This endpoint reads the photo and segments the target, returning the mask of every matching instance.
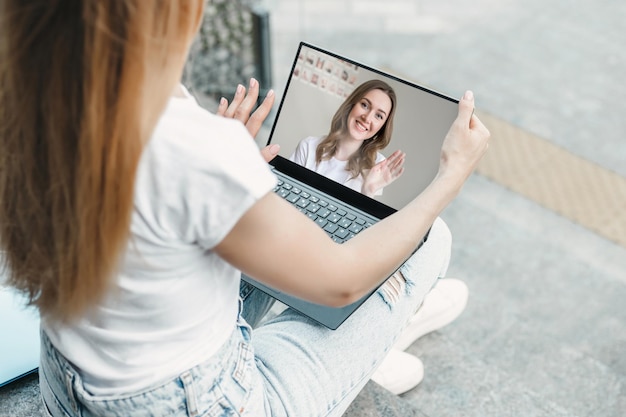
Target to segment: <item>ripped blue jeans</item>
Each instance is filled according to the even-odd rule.
[[[52,345],[44,333],[42,339],[40,374],[40,388],[46,411],[53,416],[87,417],[96,416],[251,416],[308,416],[341,416],[361,390],[438,278],[445,276],[450,256],[451,238],[448,228],[441,219],[437,219],[426,242],[400,269],[401,274],[391,278],[336,330],[332,331],[289,309],[256,327],[273,303],[272,298],[242,282],[239,321],[230,338],[216,355],[210,360],[184,372],[178,377],[140,392],[104,397],[91,395],[83,386],[78,370],[73,368]]]

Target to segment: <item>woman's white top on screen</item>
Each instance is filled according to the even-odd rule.
[[[300,141],[290,159],[290,160],[354,190],[362,193],[363,177],[362,175],[353,178],[351,173],[346,169],[347,165],[347,161],[342,161],[333,157],[328,160],[322,160],[318,166],[315,159],[316,148],[324,137],[308,137]],[[376,164],[385,159],[381,153],[377,153]],[[375,195],[382,195],[382,189],[377,191]]]

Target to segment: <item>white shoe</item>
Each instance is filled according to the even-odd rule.
[[[457,318],[464,310],[467,304],[469,291],[467,286],[464,282],[457,279],[449,278],[439,279],[430,292],[426,295],[422,304],[416,313],[410,320],[407,326],[401,333],[393,348],[397,350],[404,351],[418,339],[426,334],[439,329],[449,324]]]
[[[420,359],[404,351],[419,338],[428,333],[439,329],[454,321],[463,311],[466,307],[469,293],[467,285],[458,279],[447,278],[440,279],[426,296],[422,304],[407,326],[400,335],[398,339],[379,367],[372,376],[372,380],[396,395],[409,391],[420,383],[424,375],[424,368]]]
[[[424,368],[420,359],[415,356],[403,351],[392,348],[370,379],[394,394],[398,395],[407,392],[415,387],[422,381],[424,374]]]

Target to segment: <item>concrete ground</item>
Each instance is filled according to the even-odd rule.
[[[551,211],[539,202],[511,191],[496,179],[474,174],[457,200],[442,214],[454,235],[453,258],[448,275],[463,279],[471,290],[466,312],[452,324],[415,342],[408,350],[424,360],[425,380],[415,389],[397,398],[370,383],[345,416],[499,416],[618,417],[626,414],[626,332],[626,248],[589,230],[585,225]],[[579,157],[626,178],[626,103],[624,33],[622,21],[626,13],[626,3],[617,1],[519,0],[438,1],[434,0],[262,0],[270,12],[274,87],[280,95],[299,40],[308,41],[378,68],[384,68],[450,95],[459,96],[468,88],[474,91],[479,109],[558,146],[562,153]],[[40,413],[34,377],[0,389],[0,415],[28,416]]]
[[[626,309],[621,305],[626,296],[626,248],[588,230],[581,224],[545,208],[542,201],[534,201],[513,192],[495,180],[475,174],[453,204],[442,214],[454,236],[453,257],[449,275],[463,279],[471,289],[467,309],[455,323],[416,342],[408,350],[423,359],[426,377],[418,387],[399,398],[412,409],[388,407],[376,387],[369,386],[347,413],[351,416],[400,415],[435,416],[626,416]],[[626,103],[626,85],[622,80],[626,67],[622,20],[626,13],[625,2],[511,0],[443,1],[431,0],[265,0],[271,17],[274,82],[277,91],[283,87],[299,40],[330,49],[371,66],[389,70],[411,80],[453,96],[460,96],[466,88],[475,91],[477,108],[559,147],[562,154],[581,158],[626,178]],[[605,198],[614,198],[615,190],[607,189]],[[574,197],[568,204],[584,205]]]

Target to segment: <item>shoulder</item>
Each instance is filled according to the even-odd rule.
[[[243,124],[237,120],[226,118],[212,114],[198,105],[192,100],[172,98],[168,104],[153,133],[151,140],[146,146],[142,159],[147,163],[159,166],[156,172],[159,176],[169,175],[171,181],[178,179],[180,181],[192,179],[196,176],[209,174],[243,179],[260,175],[269,170],[262,158],[256,144]]]
[[[174,98],[168,105],[143,153],[138,170],[135,192],[135,208],[146,218],[159,219],[159,227],[174,231],[176,235],[193,236],[194,240],[215,243],[246,209],[257,199],[272,189],[275,183],[275,178],[243,124],[235,120],[213,115],[193,102],[188,103]]]
[[[242,123],[233,119],[229,119],[212,114],[198,105],[191,99],[172,98],[168,104],[156,127],[151,140],[150,146],[171,148],[176,153],[184,153],[193,160],[209,158],[219,150],[255,150],[254,142]]]
[[[301,140],[296,147],[296,153],[301,154],[310,154],[315,152],[317,147],[320,142],[322,138],[320,137],[309,136]]]
[[[309,136],[301,141],[302,145],[302,147],[307,149],[307,152],[312,153],[314,154],[317,150],[317,148],[320,143],[324,138],[325,137],[321,137]]]
[[[303,142],[310,143],[319,143],[322,139],[324,137],[314,136],[310,136],[303,139]]]
[[[315,147],[321,142],[322,138],[322,137],[309,136],[309,137],[304,138],[300,143],[304,146],[311,148],[311,147]]]

